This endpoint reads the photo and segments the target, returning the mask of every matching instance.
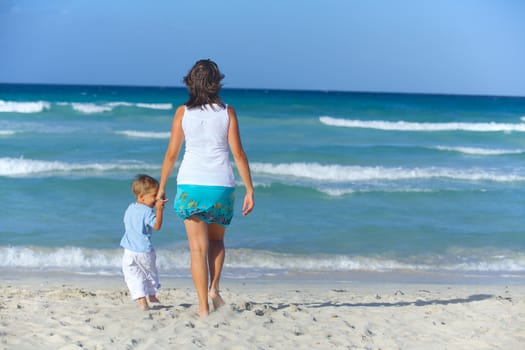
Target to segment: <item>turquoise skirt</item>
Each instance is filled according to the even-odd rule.
[[[174,209],[177,215],[184,220],[189,218],[195,216],[207,223],[215,223],[224,226],[228,226],[233,218],[234,208],[234,187],[213,186],[193,185],[177,185],[177,192],[174,203]]]

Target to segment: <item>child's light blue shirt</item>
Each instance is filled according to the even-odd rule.
[[[150,240],[151,234],[156,221],[156,215],[153,209],[143,204],[135,203],[131,203],[127,209],[124,216],[125,233],[121,240],[120,245],[126,249],[134,252],[145,253],[153,251],[154,249]]]

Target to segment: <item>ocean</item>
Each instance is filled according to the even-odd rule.
[[[244,190],[238,177],[236,214],[226,236],[227,253],[224,274],[228,278],[248,279],[294,277],[323,278],[329,276],[350,281],[364,275],[379,280],[393,276],[467,281],[494,280],[525,284],[525,98],[507,97],[226,89],[221,94],[225,102],[234,106],[238,114],[243,144],[250,161],[256,194],[256,208],[247,218],[240,215]],[[136,173],[147,173],[158,179],[175,109],[187,99],[185,88],[35,85],[0,85],[0,200],[4,203],[0,223],[0,270],[35,271],[120,276],[122,220],[126,206],[134,200],[129,184]],[[152,235],[161,276],[189,277],[189,253],[183,224],[170,208],[175,192],[175,169],[167,190],[169,200],[162,229]]]

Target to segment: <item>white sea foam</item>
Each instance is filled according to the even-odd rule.
[[[355,270],[376,271],[380,271],[396,269],[409,269],[414,266],[389,258],[374,258],[359,256],[335,255],[302,255],[281,253],[244,249],[230,249],[228,253],[228,261],[225,266],[232,268],[280,270],[309,271],[351,271]]]
[[[440,146],[436,146],[435,149],[446,151],[451,151],[468,154],[477,155],[499,155],[516,154],[520,154],[525,153],[525,149],[489,149],[485,148],[463,147],[456,147]]]
[[[122,249],[95,249],[76,247],[42,248],[40,247],[0,247],[0,268],[19,268],[45,270],[54,270],[67,271],[79,273],[112,274],[121,274],[122,253]],[[169,271],[173,269],[187,269],[189,266],[189,254],[185,251],[177,251],[176,254],[172,251],[166,251],[166,254],[159,255],[157,262],[160,271]]]
[[[141,138],[162,139],[169,139],[170,137],[170,132],[150,132],[131,130],[123,130],[121,131],[116,131],[115,133],[120,135],[124,135],[130,137]]]
[[[108,112],[112,111],[113,107],[106,105],[99,105],[91,103],[72,103],[72,108],[76,111],[86,114],[91,114]]]
[[[497,123],[493,122],[485,123],[465,123],[461,122],[439,123],[426,123],[399,121],[395,122],[377,120],[375,121],[369,121],[345,119],[335,118],[327,116],[323,116],[319,118],[320,122],[326,125],[332,126],[354,128],[363,128],[384,130],[393,131],[423,131],[427,132],[438,131],[462,131],[485,132],[509,132],[513,131],[520,132],[525,132],[525,123]]]
[[[113,102],[105,104],[108,106],[113,107],[125,106],[126,107],[136,107],[148,109],[164,110],[168,110],[173,108],[173,105],[170,103],[140,103],[120,102]]]
[[[365,271],[374,272],[399,270],[408,271],[451,271],[504,272],[525,273],[525,256],[521,253],[501,254],[493,255],[488,253],[472,258],[467,262],[460,262],[461,258],[450,256],[435,256],[431,255],[414,257],[399,258],[375,256],[339,255],[307,255],[289,254],[247,249],[230,249],[228,253],[228,259],[225,265],[227,269],[243,270],[245,276],[250,275],[251,271],[271,271],[278,272],[301,271],[326,272]],[[88,273],[121,274],[121,249],[94,249],[75,247],[45,248],[35,247],[10,247],[0,247],[0,268],[19,268],[45,270],[57,270],[81,273]],[[187,249],[158,249],[158,266],[161,273],[171,273],[175,270],[188,270],[190,262],[189,254]]]
[[[26,102],[22,102],[6,101],[0,100],[0,112],[24,113],[38,113],[48,109],[50,109],[50,103],[45,101]]]
[[[22,247],[6,247],[0,249],[2,254],[0,266],[5,267],[78,267],[82,266],[91,267],[97,266],[102,267],[106,267],[119,264],[116,251],[100,251],[76,247],[60,248],[44,248]]]
[[[109,102],[111,103],[103,104],[110,107],[117,107],[121,106],[128,107],[132,106],[135,104],[128,102]]]
[[[12,130],[0,130],[0,136],[9,136],[15,134],[16,132]]]
[[[435,192],[435,190],[420,188],[405,188],[383,189],[362,189],[344,188],[338,187],[334,188],[330,188],[322,186],[320,186],[317,190],[330,196],[338,197],[351,194],[362,193],[371,193],[375,192],[388,193],[426,193]]]
[[[318,190],[330,196],[337,197],[355,193],[357,191],[356,190],[348,188],[319,188]]]
[[[169,110],[173,108],[173,105],[169,103],[141,103],[119,102],[113,102],[109,103],[100,104],[90,103],[71,103],[72,108],[79,112],[87,114],[91,114],[108,112],[112,111],[115,107],[135,107],[148,109],[161,110]]]
[[[137,103],[136,106],[142,108],[152,109],[165,110],[169,110],[173,108],[173,105],[170,103]]]
[[[478,169],[454,169],[433,167],[423,168],[395,168],[379,167],[346,166],[340,165],[324,165],[317,163],[284,163],[280,164],[264,163],[258,163],[256,162],[251,164],[251,168],[254,173],[266,174],[284,177],[308,179],[318,181],[343,182],[379,180],[388,181],[419,179],[423,179],[446,178],[455,180],[472,181],[489,181],[502,182],[525,181],[525,176],[506,173],[500,173]]]
[[[158,110],[169,110],[173,108],[173,104],[169,103],[145,103],[115,102],[104,103],[82,102],[75,102],[71,103],[67,102],[56,102],[56,106],[71,106],[75,111],[86,114],[91,114],[111,112],[116,107],[133,107]],[[0,100],[0,112],[23,113],[39,113],[45,110],[51,109],[52,105],[50,102],[44,101],[29,101],[25,102],[11,101],[6,101]]]
[[[18,177],[36,175],[53,175],[73,173],[73,174],[94,173],[121,170],[152,169],[157,169],[161,166],[147,164],[140,162],[133,162],[129,161],[125,162],[99,163],[71,163],[55,161],[46,161],[20,158],[0,157],[0,176]]]

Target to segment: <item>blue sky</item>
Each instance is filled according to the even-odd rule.
[[[194,0],[110,0],[0,0],[0,83],[43,83],[182,86],[182,78],[194,62],[201,58],[214,58],[226,76],[225,87],[242,88],[365,91],[503,95],[525,95],[525,1],[515,0],[397,0],[300,0],[260,1],[230,0],[226,1]]]

